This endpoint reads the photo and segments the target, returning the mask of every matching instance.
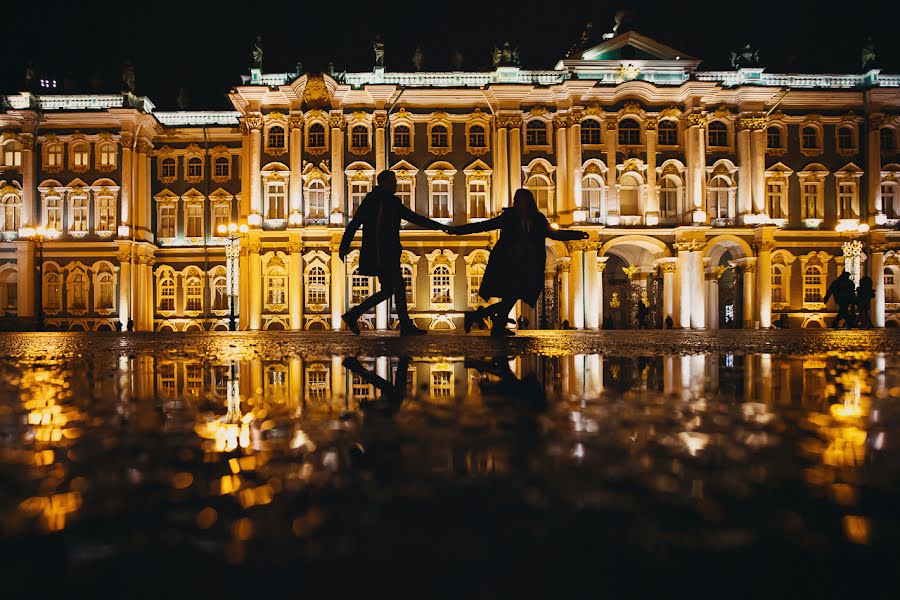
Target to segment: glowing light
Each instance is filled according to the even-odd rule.
[[[228,230],[228,228],[223,224],[219,224],[217,228],[217,231],[220,235],[224,235]]]
[[[249,228],[247,224],[241,224],[239,228],[240,233],[245,234],[249,231]]]
[[[239,230],[237,224],[233,223],[229,223],[227,228],[229,233],[234,233]]]

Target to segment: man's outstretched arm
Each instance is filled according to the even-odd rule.
[[[440,223],[413,211],[401,203],[400,217],[404,220],[424,228],[434,230],[441,230],[447,232],[450,230],[450,226]]]

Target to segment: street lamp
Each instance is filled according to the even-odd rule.
[[[36,294],[37,304],[37,329],[41,332],[44,328],[44,316],[42,303],[43,273],[43,243],[45,238],[53,239],[59,235],[59,231],[54,227],[46,228],[43,225],[36,228],[32,227],[26,227],[21,230],[21,236],[25,238],[34,240],[38,249],[37,262],[35,268],[37,280]]]
[[[216,228],[219,236],[229,240],[226,250],[227,288],[228,288],[230,316],[229,319],[229,330],[236,331],[235,305],[238,294],[238,286],[240,245],[239,240],[241,236],[246,234],[249,230],[248,225],[244,224],[238,225],[232,222],[227,225],[221,224]]]
[[[863,249],[863,243],[857,237],[863,235],[868,232],[870,227],[867,223],[862,223],[854,226],[847,224],[839,224],[834,230],[851,239],[842,244],[842,251],[844,258],[844,270],[849,273],[854,283],[854,287],[858,287],[861,276],[861,256]]]

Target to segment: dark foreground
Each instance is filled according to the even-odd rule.
[[[900,546],[900,369],[893,332],[537,333],[506,341],[439,333],[411,341],[371,334],[358,339],[345,334],[5,334],[0,339],[0,566],[2,597],[251,598],[326,596],[451,598],[898,597]]]

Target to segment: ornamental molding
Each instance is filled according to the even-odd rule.
[[[245,116],[244,121],[249,130],[261,130],[263,126],[263,117],[261,113],[255,112],[257,113],[249,113]]]
[[[767,118],[764,116],[744,116],[739,118],[737,123],[739,130],[745,130],[756,131],[765,129],[767,125]]]
[[[703,251],[706,247],[705,241],[697,240],[687,240],[673,243],[673,247],[677,252],[686,251],[690,252],[697,251]]]
[[[707,120],[706,116],[700,113],[691,113],[685,117],[689,127],[698,127],[702,129],[707,127]]]
[[[645,131],[656,131],[658,127],[658,119],[655,117],[649,117],[644,120]]]
[[[340,112],[329,113],[328,118],[329,124],[332,129],[336,129],[343,130],[346,128],[346,122],[344,114]]]

